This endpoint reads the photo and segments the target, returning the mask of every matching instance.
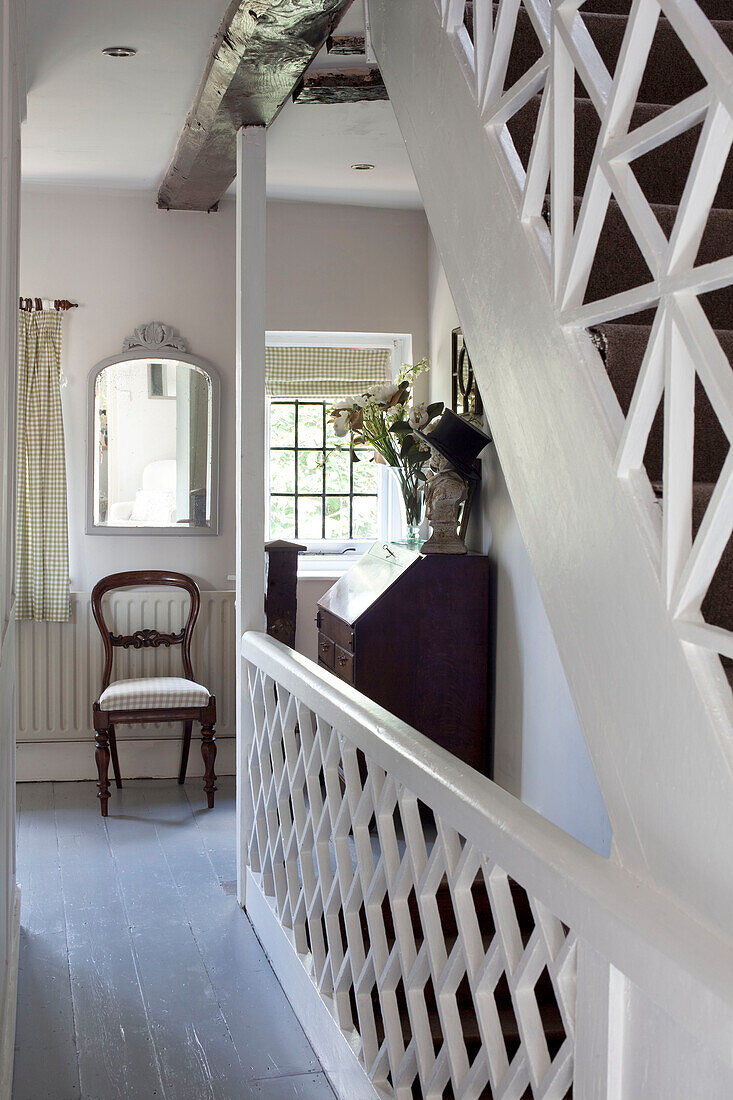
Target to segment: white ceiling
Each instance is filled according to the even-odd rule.
[[[172,157],[183,122],[195,95],[215,33],[229,2],[225,0],[26,0],[27,34],[28,115],[23,130],[23,178],[30,184],[156,190]],[[336,106],[287,104],[268,132],[268,193],[279,198],[378,205],[420,207],[420,197],[390,103],[379,102]],[[340,33],[364,33],[362,0],[355,0],[339,29]],[[130,60],[109,59],[100,51],[112,45],[136,46],[138,54]],[[354,173],[349,166],[360,161],[376,164],[373,172]],[[335,65],[350,68],[360,64],[360,59],[338,58]],[[335,60],[324,53],[315,64],[333,68]]]

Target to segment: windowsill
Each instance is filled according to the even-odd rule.
[[[360,559],[363,554],[356,552],[349,552],[345,554],[314,554],[300,553],[298,560],[298,579],[319,579],[338,578],[348,571],[354,563]]]

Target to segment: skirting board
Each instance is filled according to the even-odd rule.
[[[96,780],[97,776],[94,753],[94,739],[82,741],[21,742],[16,745],[16,778],[18,782]],[[144,739],[126,740],[117,737],[122,778],[177,778],[180,762],[181,739]],[[217,775],[235,775],[235,737],[223,736],[216,739],[217,753],[215,768]],[[192,738],[187,773],[188,778],[202,777],[204,772],[200,748],[200,738],[194,728]]]
[[[279,981],[339,1100],[382,1100],[366,1074],[351,1046],[321,997],[302,964],[288,935],[279,922],[271,906],[248,868],[246,891],[246,910]]]
[[[18,971],[20,932],[20,888],[16,885],[14,898],[8,968],[5,981],[0,1021],[1,1028],[0,1037],[0,1100],[11,1100],[13,1073],[17,1003]]]

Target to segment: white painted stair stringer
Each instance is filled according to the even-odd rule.
[[[653,539],[639,522],[640,509],[651,507],[643,486],[617,478],[612,460],[621,417],[606,381],[607,403],[591,374],[592,358],[584,355],[580,339],[557,321],[544,272],[482,123],[464,68],[443,30],[434,0],[369,0],[374,46],[420,188],[426,212],[471,352],[497,450],[613,826],[615,855],[627,868],[726,929],[733,902],[733,850],[723,841],[733,826],[733,788],[730,697],[711,689],[706,699],[699,685],[720,683],[717,658],[685,650],[664,603]]]

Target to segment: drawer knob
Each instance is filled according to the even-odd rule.
[[[330,643],[327,641],[321,641],[320,645],[321,649],[324,653],[328,651],[330,647]]]
[[[344,655],[339,654],[337,658],[339,665],[343,667],[347,662],[347,657]]]

